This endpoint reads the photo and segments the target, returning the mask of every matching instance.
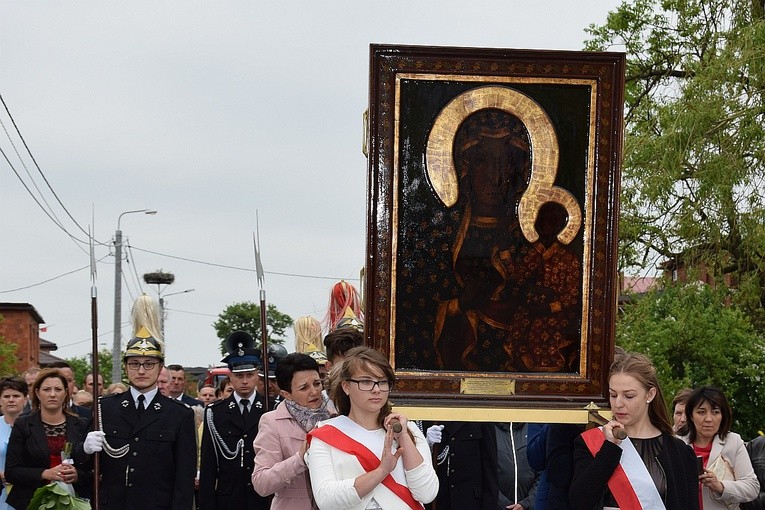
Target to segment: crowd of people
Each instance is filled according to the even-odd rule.
[[[183,366],[165,363],[164,347],[155,319],[155,303],[142,297],[134,305],[134,331],[123,358],[128,385],[104,387],[103,377],[87,374],[80,391],[66,362],[0,380],[0,482],[0,510],[27,509],[36,489],[52,482],[69,483],[81,498],[98,498],[102,508],[124,510],[170,509],[179,510],[245,509],[250,510],[376,509],[489,510],[602,509],[764,510],[765,437],[746,442],[732,430],[732,410],[723,392],[708,385],[678,392],[668,409],[652,362],[642,354],[618,352],[608,374],[611,420],[598,428],[567,424],[547,424],[413,421],[394,409],[388,397],[395,385],[394,371],[384,355],[365,345],[360,319],[351,308],[333,311],[331,331],[322,338],[322,325],[310,316],[296,321],[296,352],[289,353],[281,346],[270,347],[266,371],[252,335],[237,330],[226,339],[228,375],[217,385],[204,385],[192,397]]]

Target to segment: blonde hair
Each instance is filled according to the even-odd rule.
[[[297,319],[294,326],[295,338],[295,351],[301,353],[306,353],[321,350],[322,344],[322,330],[321,325],[318,320],[310,316],[305,316]]]
[[[121,382],[117,382],[109,385],[106,390],[106,394],[109,394],[122,393],[128,390],[128,386]]]

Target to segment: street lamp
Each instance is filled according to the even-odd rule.
[[[152,215],[156,214],[157,210],[143,209],[126,211],[118,215],[117,228],[115,234],[115,287],[114,310],[114,333],[112,353],[112,383],[119,382],[121,373],[120,366],[121,340],[121,285],[122,271],[121,267],[122,251],[122,233],[120,229],[120,222],[123,215],[135,213],[142,213]]]
[[[191,289],[187,289],[183,291],[176,292],[164,295],[164,296],[160,295],[159,299],[160,315],[161,324],[160,325],[163,338],[164,339],[165,310],[164,305],[165,305],[164,298],[167,297],[180,294],[187,293],[195,291],[192,287]]]

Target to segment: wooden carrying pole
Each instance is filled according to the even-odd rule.
[[[97,393],[99,372],[98,343],[97,291],[96,280],[96,268],[93,241],[92,235],[90,235],[90,258],[91,280],[91,326],[92,336],[91,353],[92,373],[94,393]],[[99,510],[100,455],[96,451],[93,458],[93,479],[92,498],[91,503],[93,510]],[[99,408],[98,401],[99,395],[95,394],[92,409],[92,421],[94,430],[98,428],[99,424]]]

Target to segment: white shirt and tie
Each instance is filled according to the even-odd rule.
[[[252,403],[255,399],[256,394],[254,392],[249,398],[241,397],[238,393],[234,392],[233,394],[241,413],[245,416],[251,409]]]
[[[136,404],[136,408],[141,415],[144,409],[145,410],[152,401],[157,393],[158,389],[156,387],[153,389],[144,393],[139,392],[137,389],[131,386],[130,389],[131,395],[133,399]]]

